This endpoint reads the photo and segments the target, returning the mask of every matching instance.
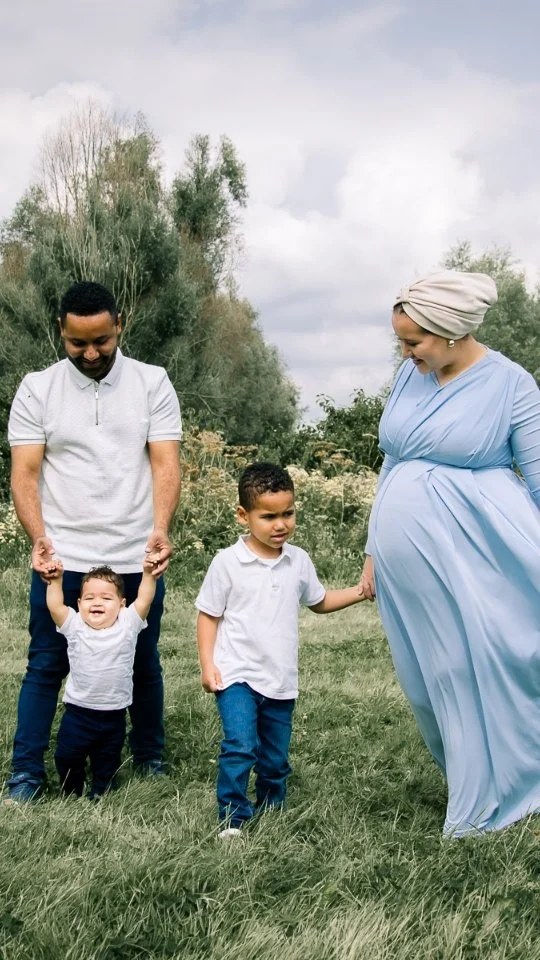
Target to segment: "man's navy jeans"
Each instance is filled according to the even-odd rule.
[[[247,683],[235,683],[216,694],[216,700],[222,723],[224,736],[221,746],[217,784],[218,814],[221,822],[226,822],[232,827],[239,827],[254,815],[255,811],[247,795],[250,770],[254,768],[256,777],[255,786],[257,810],[283,806],[286,793],[286,783],[291,770],[288,759],[295,699],[281,700],[268,698],[254,690]]]
[[[66,638],[58,632],[46,606],[46,586],[37,573],[33,570],[30,594],[30,643],[27,670],[21,686],[18,705],[18,722],[14,742],[12,775],[24,772],[32,778],[44,781],[44,752],[48,747],[51,728],[57,705],[60,686],[69,671]],[[163,577],[157,581],[156,594],[147,619],[148,627],[139,634],[134,663],[134,680],[133,703],[129,709],[132,726],[129,740],[134,764],[138,765],[161,758],[164,744],[163,713],[163,681],[158,649],[158,642],[165,590]],[[65,571],[63,579],[64,601],[76,611],[82,573]],[[127,606],[135,600],[142,573],[123,574]]]

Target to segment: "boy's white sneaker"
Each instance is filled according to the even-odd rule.
[[[224,840],[240,836],[242,832],[240,828],[228,827],[219,832],[218,837]]]

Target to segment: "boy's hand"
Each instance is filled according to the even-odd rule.
[[[161,575],[155,571],[159,563],[159,555],[155,553],[146,552],[144,556],[143,565],[143,572],[157,577]]]
[[[223,689],[223,684],[220,672],[216,666],[213,663],[210,667],[201,671],[201,681],[204,690],[209,693],[214,693]]]
[[[46,568],[45,575],[48,583],[49,582],[62,579],[64,570],[62,562],[59,558],[55,558],[47,563]]]

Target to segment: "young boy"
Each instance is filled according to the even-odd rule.
[[[305,551],[287,543],[296,526],[293,482],[287,471],[273,464],[255,463],[245,469],[240,478],[237,520],[250,532],[233,546],[219,552],[212,562],[195,603],[198,610],[197,632],[203,689],[215,693],[224,733],[221,745],[217,784],[218,812],[221,828],[220,837],[235,836],[255,812],[246,792],[251,768],[255,769],[256,810],[283,806],[290,769],[288,755],[297,685],[298,609],[301,603],[317,613],[330,613],[365,599],[359,586],[327,592],[319,581],[311,559]]]
[[[126,709],[132,702],[133,685],[132,674],[138,634],[146,627],[146,619],[155,594],[156,578],[151,574],[155,564],[150,557],[145,557],[143,573],[136,600],[126,608],[123,578],[107,566],[93,567],[82,579],[77,612],[65,605],[62,586],[63,566],[59,559],[51,561],[49,572],[53,578],[48,585],[46,595],[47,606],[59,632],[66,636],[70,669],[64,693],[65,712],[60,723],[55,754],[55,761],[64,793],[82,796],[85,784],[86,760],[90,758],[92,781],[89,796],[93,800],[114,786],[114,777],[120,765],[126,725]]]

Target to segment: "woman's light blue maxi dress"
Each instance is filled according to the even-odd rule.
[[[540,509],[540,393],[532,376],[498,352],[489,351],[475,365],[441,387],[434,374],[421,375],[409,359],[400,368],[380,424],[380,444],[386,455],[372,512],[367,552],[373,555],[378,604],[399,679],[429,750],[447,778],[449,797],[444,833],[456,836],[503,827],[540,808]],[[520,479],[511,467],[515,460],[525,480]]]

